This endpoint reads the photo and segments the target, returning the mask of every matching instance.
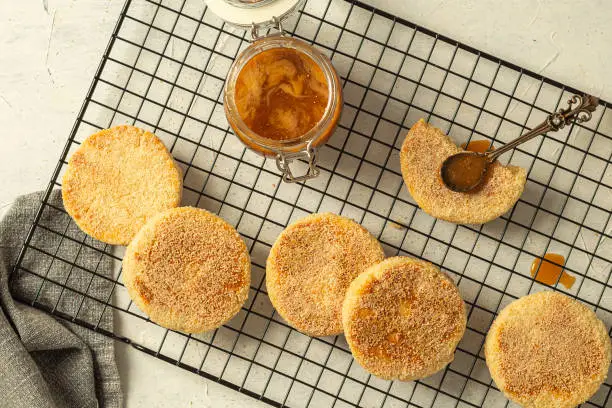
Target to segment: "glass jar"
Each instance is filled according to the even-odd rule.
[[[342,89],[338,76],[329,59],[307,42],[285,35],[282,28],[282,20],[294,12],[303,4],[305,0],[207,0],[208,5],[214,13],[231,25],[251,30],[252,44],[239,54],[230,68],[224,87],[224,107],[227,119],[238,138],[249,148],[262,155],[274,158],[285,182],[303,181],[318,176],[320,172],[316,164],[317,148],[326,143],[333,133],[338,123],[342,109]],[[283,65],[292,73],[280,72],[276,67],[267,69],[265,64],[273,64],[279,61],[269,57],[275,53],[287,55]],[[297,158],[307,162],[307,170],[296,176],[290,166]],[[241,75],[243,71],[257,87],[244,85]],[[266,29],[275,33],[261,37],[258,31]],[[253,72],[257,73],[261,78],[254,81]]]
[[[316,177],[319,173],[316,163],[316,152],[318,147],[326,143],[336,128],[342,109],[342,91],[338,76],[329,59],[307,43],[298,39],[280,34],[276,34],[257,39],[239,55],[231,67],[225,84],[224,101],[225,112],[229,123],[237,136],[246,146],[264,156],[275,157],[277,165],[285,182],[294,182]],[[319,68],[325,79],[327,90],[327,98],[324,110],[319,120],[306,132],[292,137],[280,139],[267,136],[264,131],[256,132],[248,126],[239,111],[236,98],[236,86],[240,73],[251,59],[264,52],[274,49],[292,50],[305,55]],[[300,158],[308,163],[308,169],[304,175],[294,175],[290,166],[290,162]]]

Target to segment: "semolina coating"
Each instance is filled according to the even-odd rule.
[[[488,332],[485,344],[485,357],[492,377],[499,389],[510,399],[527,408],[571,408],[585,402],[595,393],[606,378],[611,360],[611,344],[605,325],[589,308],[568,296],[555,292],[545,291],[525,296],[511,303],[501,311]]]
[[[448,276],[428,262],[407,257],[392,257],[370,267],[352,282],[347,292],[343,307],[343,324],[345,336],[354,358],[367,371],[383,379],[409,381],[429,376],[442,369],[453,360],[456,347],[465,332],[466,324],[466,308],[457,288]]]
[[[94,238],[106,243],[118,245],[127,245],[146,222],[157,213],[180,205],[182,190],[182,179],[181,172],[163,143],[153,133],[131,126],[123,125],[100,131],[88,137],[71,156],[62,183],[62,196],[65,209],[83,231]]]
[[[483,183],[477,190],[463,193],[452,191],[445,186],[440,176],[440,170],[443,162],[450,156],[463,151],[443,132],[421,119],[409,130],[400,152],[401,171],[408,190],[420,208],[433,217],[459,224],[482,224],[497,218],[511,209],[522,194],[526,181],[526,170],[516,166],[505,166],[496,161],[490,165]]]
[[[279,235],[270,252],[266,266],[266,283],[268,295],[277,312],[292,326],[301,332],[313,336],[328,336],[342,333],[341,309],[346,291],[353,279],[370,266],[384,259],[384,252],[378,241],[363,227],[351,219],[330,213],[311,214],[291,224]]]
[[[162,212],[149,221],[139,232],[127,248],[123,261],[123,281],[133,302],[156,323],[167,328],[188,333],[199,333],[217,328],[235,315],[247,299],[250,285],[250,259],[246,245],[234,228],[219,217],[205,210],[191,207],[181,207]]]

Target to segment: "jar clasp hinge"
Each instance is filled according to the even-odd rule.
[[[251,33],[252,41],[256,41],[262,38],[266,37],[266,35],[260,35],[259,32],[259,27],[261,27],[253,22],[251,25]],[[281,21],[278,17],[274,16],[272,19],[272,28],[276,29],[280,35],[284,35],[284,32],[283,27]]]
[[[320,174],[320,170],[317,166],[316,162],[317,156],[316,148],[312,147],[310,142],[306,149],[298,152],[287,153],[282,152],[277,155],[276,160],[277,167],[282,174],[282,180],[287,183],[302,182],[316,177]],[[308,162],[308,169],[305,175],[298,176],[294,176],[292,171],[290,165],[295,159],[299,159],[301,158]]]

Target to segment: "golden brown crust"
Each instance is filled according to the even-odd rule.
[[[124,125],[102,130],[88,137],[74,153],[69,160],[67,169],[62,182],[62,193],[64,206],[68,213],[85,233],[99,240],[110,244],[127,245],[146,221],[159,212],[180,205],[182,189],[182,179],[180,171],[163,143],[153,134],[138,128]]]
[[[567,408],[574,407],[590,398],[597,390],[606,377],[611,359],[611,345],[605,326],[590,309],[569,297],[555,292],[546,291],[525,296],[511,303],[503,309],[490,328],[485,344],[485,354],[488,367],[496,384],[508,398],[528,408]]]
[[[384,253],[379,243],[367,230],[357,223],[345,217],[329,213],[310,215],[291,224],[279,235],[271,250],[266,267],[266,282],[268,294],[272,303],[280,315],[291,325],[301,332],[313,336],[335,335],[342,332],[341,309],[345,293],[351,281],[369,266],[384,259]]]
[[[235,315],[247,299],[250,285],[250,260],[246,245],[234,228],[219,217],[204,210],[191,207],[181,207],[163,212],[154,217],[140,230],[127,249],[123,261],[123,281],[133,302],[156,323],[167,328],[190,333],[197,333],[217,328]]]
[[[491,165],[484,183],[477,191],[466,193],[454,192],[445,186],[439,176],[441,166],[446,158],[464,150],[454,144],[452,140],[438,129],[430,125],[421,119],[410,130],[404,142],[400,153],[401,169],[405,183],[410,193],[419,206],[431,216],[459,224],[482,224],[499,217],[512,208],[522,194],[526,180],[526,171],[522,168],[514,166],[504,166],[497,162]]]
[[[440,370],[453,360],[455,348],[462,337],[466,326],[466,309],[456,286],[449,278],[430,263],[406,257],[393,257],[370,267],[351,283],[343,305],[343,324],[346,338],[355,359],[369,372],[385,379],[396,379],[407,381],[426,377]]]

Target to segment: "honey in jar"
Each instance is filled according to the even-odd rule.
[[[280,34],[258,38],[238,56],[232,65],[225,83],[224,108],[229,123],[238,138],[249,148],[265,156],[275,157],[277,166],[281,172],[283,181],[289,182],[302,181],[319,175],[316,159],[317,148],[326,143],[333,133],[338,123],[342,109],[342,88],[338,76],[329,59],[323,54],[304,41]],[[289,166],[298,159],[307,165],[307,172],[302,176],[294,174]]]
[[[239,114],[247,127],[262,137],[275,140],[289,140],[298,138],[314,127],[322,118],[328,102],[328,85],[322,70],[310,57],[299,51],[289,48],[273,48],[264,51],[254,57],[243,67],[238,76],[235,87],[235,101]]]

